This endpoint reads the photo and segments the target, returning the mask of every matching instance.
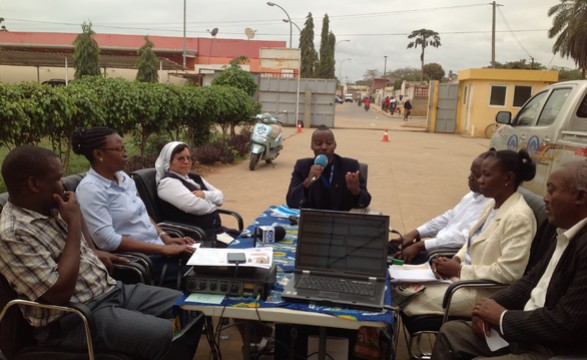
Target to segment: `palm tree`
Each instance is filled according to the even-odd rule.
[[[433,30],[423,29],[415,30],[407,37],[410,39],[416,39],[408,44],[407,48],[417,48],[419,45],[421,48],[421,53],[420,57],[421,63],[421,73],[420,82],[424,81],[423,80],[424,68],[424,59],[425,51],[426,47],[431,46],[438,48],[440,46],[441,46],[439,34]]]
[[[587,66],[587,0],[560,0],[560,4],[552,6],[548,11],[549,17],[554,15],[552,27],[548,31],[549,39],[558,35],[552,49],[554,53],[560,53],[561,56],[570,57],[574,60],[576,65],[581,69],[582,78],[585,78],[585,69]]]

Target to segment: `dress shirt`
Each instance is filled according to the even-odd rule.
[[[32,301],[36,301],[48,291],[59,279],[58,262],[66,243],[67,235],[67,225],[58,215],[56,210],[49,217],[30,210],[20,208],[9,202],[4,206],[0,219],[0,271],[6,278],[18,295]],[[88,246],[85,239],[81,235],[80,252],[80,267],[77,281],[70,302],[86,303],[114,289],[116,282],[108,275],[108,271],[92,250]],[[21,309],[25,318],[35,327],[44,326],[63,315],[60,311],[47,310],[25,307]]]
[[[163,245],[163,241],[158,237],[157,231],[148,214],[145,205],[142,200],[137,194],[137,190],[134,182],[127,174],[121,171],[116,173],[119,182],[111,181],[98,174],[94,169],[90,169],[87,174],[77,187],[76,195],[89,231],[96,245],[103,250],[113,251],[118,249],[123,236],[127,236],[139,241]]]
[[[469,230],[477,221],[488,203],[493,200],[482,195],[471,191],[464,196],[454,208],[418,227],[417,230],[422,238],[429,237],[434,238],[424,240],[424,245],[427,251],[440,247],[447,247],[460,248],[468,238]]]
[[[202,181],[208,190],[204,190],[205,200],[196,196],[179,180],[172,177],[165,177],[160,180],[157,186],[158,196],[163,200],[182,210],[187,213],[195,215],[204,215],[209,214],[217,210],[217,208],[223,204],[224,197],[222,192],[214,187],[203,178]],[[196,182],[187,176],[184,176],[174,172],[175,175],[180,177],[186,181],[191,183],[198,188],[201,188]]]
[[[544,306],[547,290],[554,271],[563,253],[569,244],[569,242],[587,222],[587,218],[579,222],[569,229],[565,231],[561,229],[557,229],[556,247],[547,267],[544,273],[534,289],[532,290],[530,298],[523,309],[526,311],[533,310]]]

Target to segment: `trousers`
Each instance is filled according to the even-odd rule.
[[[546,360],[553,356],[553,352],[547,348],[538,344],[525,344],[523,345],[512,343],[509,346],[496,351],[491,351],[487,345],[486,341],[476,336],[473,331],[471,322],[460,320],[458,321],[451,321],[444,324],[441,329],[434,346],[431,359],[434,360],[462,360],[475,359],[480,360],[484,359],[503,360]]]
[[[127,285],[117,282],[116,286],[112,291],[96,300],[85,304],[93,314],[96,326],[93,335],[94,350],[98,352],[107,351],[111,352],[129,354],[137,358],[158,360],[167,359],[167,353],[174,353],[174,359],[192,360],[199,338],[200,327],[197,335],[187,341],[195,341],[195,344],[181,344],[183,355],[173,349],[172,341],[174,336],[173,325],[171,320],[179,309],[173,308],[181,294],[178,290],[149,286],[143,284]],[[42,328],[35,329],[34,335],[39,343],[73,349],[86,350],[86,340],[82,322],[76,315],[68,314],[63,316],[54,323]]]

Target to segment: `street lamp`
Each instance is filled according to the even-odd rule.
[[[289,46],[291,49],[292,45],[292,24],[291,19],[289,15],[285,9],[279,5],[273,2],[269,1],[267,3],[268,6],[276,6],[280,8],[286,15],[289,23],[290,28],[289,35]]]
[[[286,23],[291,22],[291,24],[292,24],[297,28],[300,33],[301,33],[302,30],[301,29],[296,23],[291,20],[287,19],[282,19],[282,21]]]
[[[183,52],[182,50],[183,68],[187,67],[186,66],[186,0],[184,0],[183,3]]]
[[[342,79],[342,68],[345,61],[350,61],[353,59],[347,58],[345,60],[344,58],[341,62],[339,71],[339,81],[341,81],[340,79]]]
[[[347,39],[345,40],[340,40],[335,43],[335,46],[342,42],[349,42],[351,41]]]

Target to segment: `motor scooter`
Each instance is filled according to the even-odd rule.
[[[283,147],[282,144],[283,136],[282,127],[280,123],[275,117],[268,113],[265,113],[256,115],[257,122],[254,127],[251,135],[250,146],[250,155],[249,170],[254,171],[260,159],[263,160],[267,163],[271,163],[279,154]]]

